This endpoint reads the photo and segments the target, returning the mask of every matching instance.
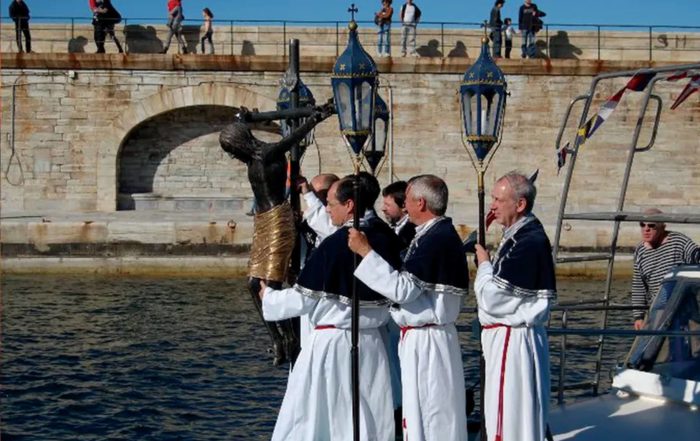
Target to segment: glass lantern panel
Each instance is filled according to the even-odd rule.
[[[315,130],[313,129],[307,133],[303,142],[302,143],[307,146],[311,145],[313,143]],[[300,121],[303,125],[308,119],[309,118],[305,118]]]
[[[475,133],[475,128],[472,115],[474,114],[472,107],[474,101],[473,96],[469,93],[465,93],[462,98],[463,114],[465,129],[465,135],[471,135]]]
[[[372,89],[369,82],[364,81],[355,86],[355,108],[357,125],[356,130],[366,130],[370,129],[371,110],[374,103],[373,102]]]
[[[481,134],[494,136],[496,131],[495,122],[496,124],[496,115],[497,107],[494,102],[494,92],[487,92],[481,96]]]
[[[476,95],[471,97],[470,102],[470,121],[472,125],[471,130],[468,134],[471,135],[481,135],[483,132],[480,115],[481,115],[481,108],[480,95]]]
[[[380,119],[375,119],[374,138],[374,147],[375,151],[384,151],[386,143],[387,133],[387,124],[384,120]]]
[[[353,126],[352,122],[353,118],[351,106],[352,100],[350,86],[345,82],[341,82],[336,89],[336,104],[340,118],[341,130],[352,130]]]
[[[281,133],[283,137],[287,137],[291,132],[291,128],[286,119],[282,119],[280,123],[281,129]]]

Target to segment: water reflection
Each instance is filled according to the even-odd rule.
[[[1,402],[2,435],[4,440],[23,439],[137,439],[151,440],[174,439],[269,439],[286,384],[286,368],[273,368],[264,350],[269,341],[260,325],[242,280],[153,280],[147,279],[6,277],[3,281]],[[477,345],[468,333],[461,333],[467,385],[477,382]],[[601,285],[584,282],[566,282],[560,286],[562,301],[589,298]],[[569,354],[570,365],[593,370],[594,339],[587,339],[590,349]],[[571,320],[571,326],[593,325],[596,315]],[[465,325],[474,317],[464,313],[460,322]],[[627,282],[621,282],[615,289],[624,294]],[[615,344],[625,349],[630,342],[623,339]],[[624,314],[618,320],[622,326],[629,326]],[[612,354],[605,362],[610,367],[616,358]],[[571,381],[584,378],[578,373]],[[553,357],[553,373],[558,368]]]

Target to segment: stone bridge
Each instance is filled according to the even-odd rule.
[[[0,129],[1,201],[3,214],[101,212],[120,210],[214,210],[239,214],[248,209],[251,194],[242,165],[226,156],[218,146],[218,133],[240,107],[274,110],[279,79],[287,64],[285,57],[270,55],[249,56],[44,54],[2,54],[2,125]],[[421,173],[434,173],[446,179],[451,190],[449,213],[459,225],[476,226],[476,177],[461,140],[458,87],[469,60],[460,58],[378,59],[383,96],[393,111],[391,152],[379,174],[381,185]],[[537,212],[552,233],[564,176],[557,173],[554,143],[567,105],[577,95],[587,92],[592,77],[601,71],[638,69],[650,65],[641,61],[533,60],[503,60],[510,93],[502,144],[486,176],[487,191],[497,176],[516,168],[528,173],[539,168]],[[638,157],[630,185],[627,210],[637,210],[653,205],[673,212],[687,207],[698,212],[700,205],[700,135],[700,95],[694,95],[676,111],[667,110],[684,85],[665,82],[657,87],[665,106],[655,147]],[[609,120],[582,149],[569,207],[588,211],[613,210],[629,144],[638,113],[639,94],[629,92]],[[301,169],[306,176],[326,172],[348,174],[352,169],[349,153],[338,132],[336,119],[330,119],[317,129],[315,142],[307,151]],[[302,77],[320,103],[331,97],[329,75],[335,56],[302,56]],[[574,227],[565,237],[565,245],[593,249],[607,243],[609,229],[592,223]],[[592,111],[624,84],[616,80],[603,83]],[[624,228],[621,243],[630,246],[637,241],[637,229],[631,226]],[[275,127],[257,127],[260,137],[275,138]],[[564,140],[573,139],[574,126],[566,130]],[[648,138],[650,118],[641,139]]]

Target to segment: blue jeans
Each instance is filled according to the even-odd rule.
[[[502,32],[500,27],[492,27],[491,37],[493,44],[493,57],[501,57]]]
[[[535,39],[535,32],[531,31],[522,30],[522,43],[521,47],[522,51],[522,58],[528,57],[530,58],[534,58],[536,54]]]
[[[390,55],[391,51],[391,32],[391,24],[390,22],[384,23],[379,26],[378,37],[377,49],[379,54],[386,53],[384,54]]]

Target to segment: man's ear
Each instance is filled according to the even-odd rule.
[[[516,204],[516,209],[517,213],[522,214],[525,212],[527,205],[525,198],[519,198]]]
[[[354,200],[350,199],[348,199],[347,204],[348,205],[346,205],[349,212],[350,213],[354,213],[355,205]],[[363,213],[360,213],[360,215],[361,217]]]

